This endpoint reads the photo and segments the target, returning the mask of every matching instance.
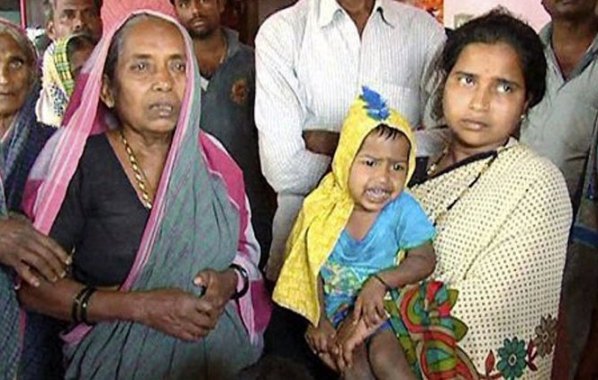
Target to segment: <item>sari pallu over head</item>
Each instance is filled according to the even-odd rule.
[[[82,72],[65,119],[65,126],[51,141],[36,164],[30,179],[27,203],[36,227],[45,233],[49,232],[63,202],[68,185],[76,169],[89,135],[107,128],[99,97],[104,67],[109,47],[117,31],[131,17],[144,13],[176,24],[185,38],[187,54],[187,84],[181,112],[150,216],[134,263],[125,282],[119,287],[123,291],[147,290],[159,288],[175,287],[198,294],[192,280],[198,272],[207,268],[224,271],[233,261],[249,271],[250,291],[236,303],[229,302],[216,327],[206,338],[194,343],[184,342],[142,325],[129,322],[99,323],[93,327],[80,325],[64,335],[68,378],[199,378],[228,378],[241,368],[254,362],[261,352],[262,334],[268,320],[270,307],[257,266],[259,251],[251,230],[249,213],[241,172],[219,143],[199,130],[200,97],[198,69],[190,39],[184,29],[171,17],[149,10],[137,10],[119,23],[108,28]]]

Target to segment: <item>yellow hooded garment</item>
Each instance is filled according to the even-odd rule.
[[[321,268],[332,252],[353,211],[354,203],[348,188],[348,182],[351,166],[364,140],[372,130],[382,124],[401,131],[407,138],[411,144],[406,182],[411,178],[415,168],[415,140],[408,121],[396,111],[388,108],[378,93],[364,87],[363,92],[352,105],[342,127],[339,143],[333,159],[332,172],[326,175],[319,185],[305,200],[287,243],[284,263],[272,297],[275,302],[307,318],[312,324],[317,325],[320,317],[320,309],[318,299],[318,276]]]

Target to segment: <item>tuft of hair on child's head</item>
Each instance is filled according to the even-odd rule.
[[[382,123],[372,130],[368,135],[369,136],[377,135],[378,136],[383,137],[388,140],[395,140],[401,137],[408,138],[403,132],[396,128],[393,128],[387,125]]]

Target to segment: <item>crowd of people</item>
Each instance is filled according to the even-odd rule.
[[[301,0],[269,17],[258,30],[254,49],[239,41],[238,33],[221,24],[226,0],[44,0],[46,35],[33,44],[20,27],[0,18],[0,369],[0,379],[503,379],[591,379],[597,375],[594,341],[598,334],[598,145],[598,0],[541,1],[552,21],[538,33],[504,8],[497,8],[448,33],[429,13],[397,0]]]

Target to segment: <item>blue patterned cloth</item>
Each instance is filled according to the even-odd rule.
[[[59,329],[54,327],[55,322],[49,318],[28,312],[27,318],[28,322],[23,341],[19,341],[19,307],[14,290],[14,273],[10,268],[0,267],[0,308],[3,312],[0,321],[2,328],[0,335],[0,380],[7,379],[13,380],[19,366],[19,379],[38,379],[41,373],[45,379],[58,379],[62,377],[61,345],[58,335]],[[2,184],[0,184],[0,215],[5,216],[7,211],[20,211],[23,192],[28,175],[37,157],[47,141],[57,130],[37,122],[34,110],[39,93],[39,85],[35,83],[24,104],[19,111],[11,127],[9,134],[0,146],[0,169],[2,173]]]
[[[331,254],[320,272],[324,282],[324,289],[326,312],[329,319],[334,325],[338,325],[352,306],[362,286],[371,275],[397,265],[397,259],[400,251],[407,251],[431,241],[435,236],[435,229],[419,204],[408,192],[404,192],[383,209],[366,235],[362,240],[356,240],[345,229]]]
[[[37,83],[30,92],[24,104],[20,110],[14,121],[8,136],[2,144],[4,164],[3,165],[4,192],[7,209],[13,211],[20,211],[23,192],[28,175],[37,157],[43,148],[45,144],[54,133],[56,129],[52,127],[46,126],[37,122],[35,114],[35,107],[39,94],[40,87]]]
[[[16,375],[19,351],[18,332],[19,325],[18,321],[19,311],[18,304],[13,286],[13,274],[10,269],[0,264],[0,310],[3,310],[0,314],[0,380],[13,380]],[[7,216],[2,177],[3,179],[3,154],[0,154],[0,220]],[[2,147],[0,143],[0,153],[2,153]]]

